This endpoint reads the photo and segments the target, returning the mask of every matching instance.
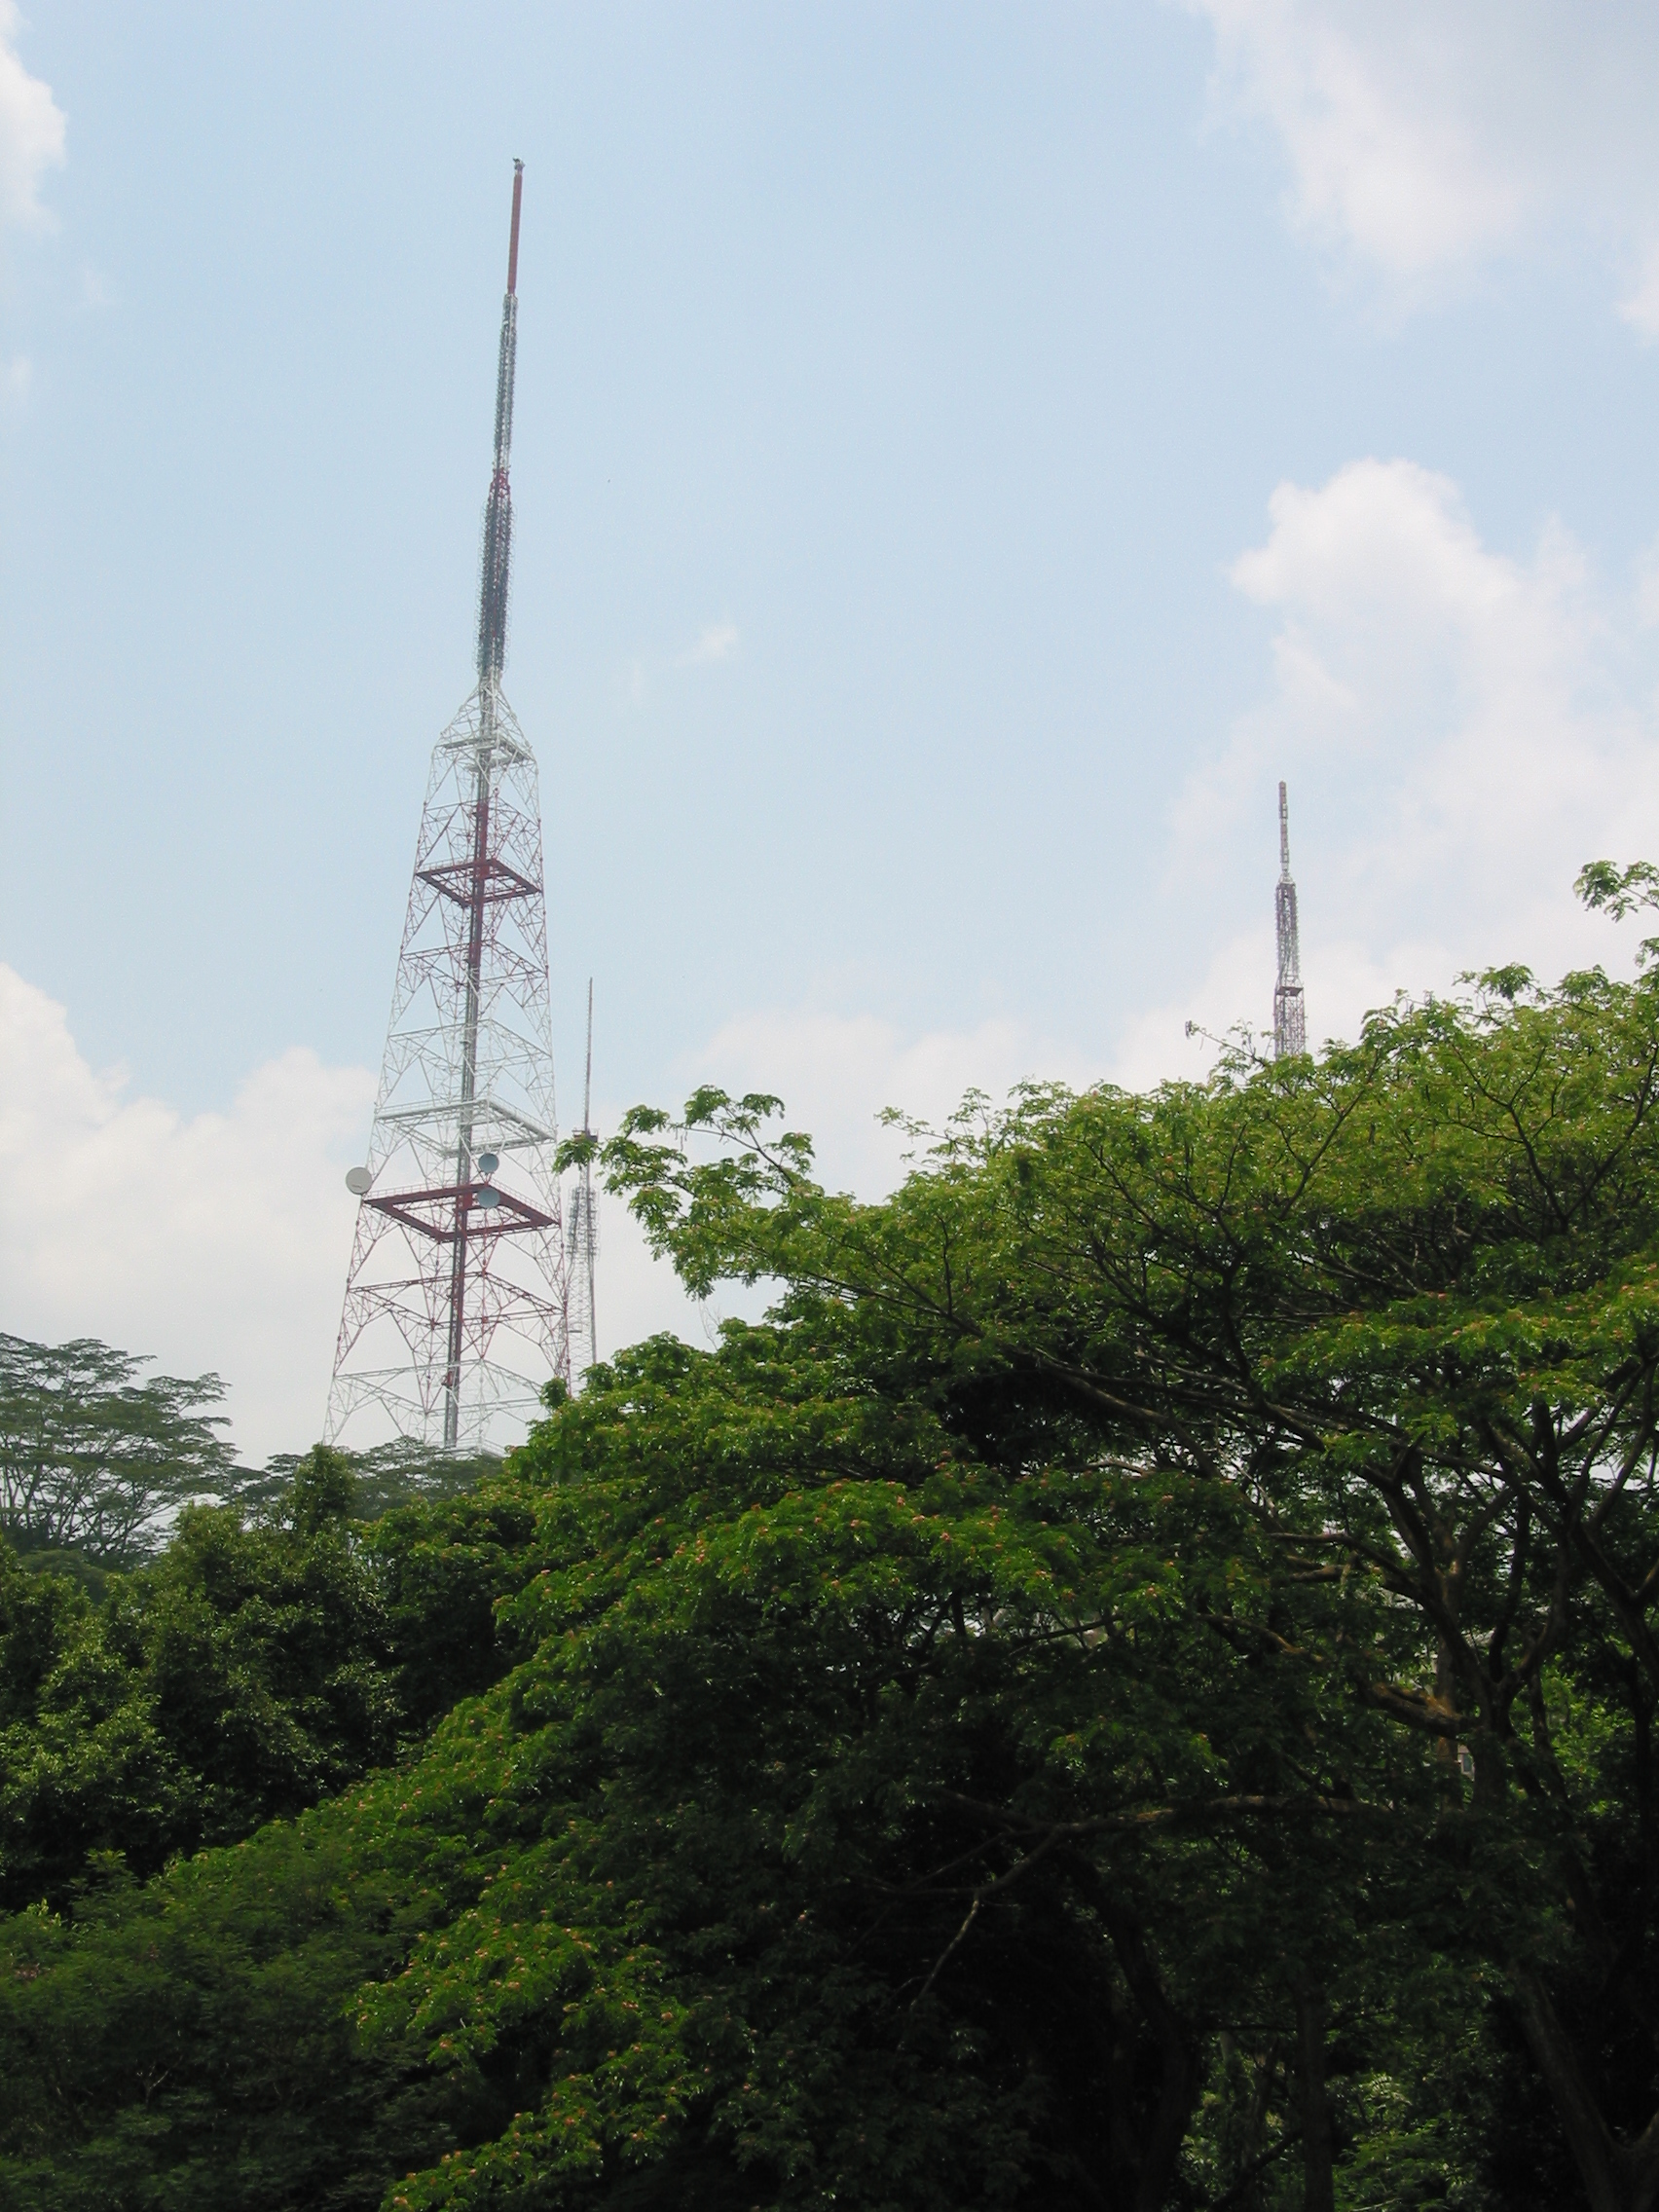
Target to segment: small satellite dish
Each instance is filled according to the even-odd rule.
[[[373,1179],[371,1172],[366,1166],[358,1165],[348,1170],[345,1178],[346,1186],[352,1195],[360,1198],[367,1194],[371,1187]]]
[[[493,1151],[484,1151],[477,1156],[476,1164],[479,1171],[486,1176],[493,1175],[498,1165],[498,1156]]]
[[[473,1203],[478,1207],[487,1210],[497,1207],[500,1201],[499,1194],[488,1186],[483,1186],[476,1191]]]

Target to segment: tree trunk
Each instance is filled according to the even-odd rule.
[[[1134,2113],[1134,2084],[1140,2022],[1131,2001],[1114,1987],[1112,1995],[1111,2039],[1106,2068],[1108,2119],[1108,2154],[1113,2212],[1122,2212],[1133,2203],[1139,2169]]]
[[[1607,2128],[1542,1981],[1529,1966],[1515,1966],[1510,1973],[1528,2045],[1550,2092],[1594,2212],[1652,2212],[1659,2200],[1659,2114],[1654,2117],[1634,2144],[1620,2144]]]
[[[1107,2083],[1113,2137],[1110,2154],[1115,2200],[1125,2200],[1134,2212],[1163,2212],[1199,2085],[1197,2039],[1172,2006],[1161,1982],[1150,1945],[1132,1910],[1119,1901],[1101,1870],[1080,1853],[1067,1862],[1093,1904],[1108,1935],[1136,2010],[1157,2041],[1160,2056],[1159,2097],[1146,2142],[1133,2146],[1130,2111],[1134,2042],[1131,2023],[1114,2008],[1112,2053]],[[1124,2181],[1133,2183],[1125,2199]]]
[[[1134,2212],[1161,2212],[1166,2201],[1198,2086],[1195,2043],[1166,1997],[1143,1934],[1131,1916],[1109,1904],[1103,1913],[1119,1961],[1137,2006],[1158,2041],[1161,2058],[1160,2094],[1152,2127],[1140,2153],[1133,2201]]]
[[[1326,2061],[1326,2008],[1323,1990],[1311,1983],[1300,1985],[1296,1992],[1305,2181],[1305,2212],[1334,2212],[1334,2133],[1327,2091]]]

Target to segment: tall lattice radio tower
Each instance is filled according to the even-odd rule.
[[[1289,859],[1287,787],[1281,780],[1278,791],[1281,872],[1275,889],[1275,913],[1277,951],[1277,978],[1273,999],[1273,1046],[1275,1058],[1306,1052],[1306,1014],[1301,975],[1297,893]]]
[[[535,1414],[544,1382],[570,1378],[566,1250],[555,1163],[556,1124],[541,834],[535,759],[499,687],[506,642],[511,541],[509,464],[513,410],[522,164],[515,161],[507,283],[500,330],[493,473],[485,511],[475,688],[434,746],[367,1160],[347,1181],[360,1199],[338,1340],[325,1433],[336,1441],[359,1413],[378,1408],[377,1426],[447,1451],[482,1449]]]

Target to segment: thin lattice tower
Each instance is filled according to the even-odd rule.
[[[1273,1000],[1273,1046],[1275,1058],[1306,1052],[1306,1013],[1301,974],[1297,892],[1289,862],[1287,788],[1282,781],[1278,785],[1280,874],[1275,890],[1275,915],[1277,949],[1277,978]]]
[[[592,1177],[591,1080],[593,1050],[593,983],[590,977],[588,987],[586,1063],[584,1085],[582,1136],[589,1141],[571,1196],[567,1265],[569,1340],[572,1363],[588,1366],[598,1362],[595,1281],[598,1247],[598,1220]]]
[[[506,645],[512,522],[509,472],[514,388],[522,164],[515,161],[507,283],[499,340],[494,462],[485,513],[474,689],[437,742],[431,759],[367,1161],[347,1179],[360,1199],[336,1352],[325,1434],[339,1440],[359,1413],[433,1448],[478,1451],[535,1416],[545,1381],[570,1376],[565,1250],[559,1191],[542,849],[535,759],[499,687]]]

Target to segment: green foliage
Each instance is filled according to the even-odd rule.
[[[500,1469],[499,1457],[487,1454],[471,1456],[444,1454],[408,1439],[399,1438],[360,1451],[342,1451],[332,1455],[349,1470],[350,1518],[366,1522],[376,1521],[403,1506],[457,1497],[494,1477]],[[253,1511],[281,1510],[299,1469],[305,1462],[299,1455],[275,1455],[260,1474],[240,1478],[237,1493],[239,1501]]]
[[[0,1958],[0,2063],[8,2080],[0,2200],[18,2212],[119,2212],[163,2204],[182,2212],[276,2205],[374,2206],[380,2193],[376,2108],[398,2115],[395,2088],[365,2070],[339,1992],[388,1965],[409,1938],[393,1910],[346,1864],[338,1844],[284,1825],[266,1829],[244,1853],[210,1855],[176,1867],[148,1891],[138,1891],[117,1865],[79,1894],[72,1918],[37,1908],[9,1922]]]
[[[145,1361],[87,1339],[53,1347],[0,1333],[0,1532],[19,1552],[76,1556],[103,1567],[129,1566],[154,1549],[163,1529],[183,1502],[205,1495],[227,1496],[236,1487],[232,1452],[216,1433],[226,1418],[201,1411],[222,1398],[222,1383],[211,1374],[189,1381],[165,1376],[133,1381]]]
[[[1262,1592],[1275,1561],[1235,1509],[1219,1528],[1189,1481],[1056,1457],[1029,1481],[965,1449],[927,1406],[875,1393],[838,1350],[800,1326],[731,1330],[715,1356],[659,1341],[617,1362],[546,1424],[511,1472],[535,1519],[534,1576],[506,1608],[531,1653],[483,1702],[460,1709],[417,1760],[309,1819],[315,1849],[341,1852],[347,1910],[361,1880],[414,1938],[357,1998],[354,2053],[330,2057],[330,2090],[369,2132],[402,2113],[389,2204],[598,2204],[636,2185],[641,2202],[940,2205],[1090,2202],[1090,2187],[1131,2192],[1156,2136],[1165,2062],[1155,2028],[1161,2003],[1194,2040],[1223,2001],[1257,2017],[1296,1968],[1347,1940],[1353,1907],[1308,1911],[1322,1883],[1365,1881],[1364,1848],[1293,1772],[1323,1693],[1253,1640],[1240,1651],[1195,1616]],[[1410,1794],[1413,1769],[1385,1773],[1391,1731],[1337,1701],[1332,1725],[1352,1735],[1350,1779]],[[235,2055],[217,2098],[256,2133],[276,2121]],[[140,2096],[135,2075],[67,2157],[105,2170],[104,2134]],[[216,1863],[214,1884],[262,1881],[265,1840]],[[136,1940],[124,1917],[85,1935],[89,1959]],[[197,1893],[170,1876],[166,1914],[192,1920]],[[1213,1817],[1231,1788],[1274,1801]],[[150,2156],[186,2157],[189,2138],[157,2133]],[[1048,1830],[1082,1814],[1080,1835],[1055,1849]],[[973,1939],[950,1947],[977,1895]]]
[[[350,1520],[351,1469],[322,1446],[299,1463],[276,1513],[248,1522],[239,1507],[185,1507],[168,1549],[155,1562],[114,1582],[97,1607],[67,1578],[24,1572],[10,1552],[0,1554],[0,1896],[10,1907],[67,1897],[91,1853],[119,1851],[138,1875],[153,1873],[171,1854],[244,1836],[265,1820],[291,1816],[395,1754],[458,1698],[489,1684],[508,1661],[495,1635],[493,1604],[523,1577],[515,1556],[531,1526],[522,1507],[465,1497],[393,1512],[358,1537]]]
[[[140,1678],[155,1744],[237,1825],[334,1789],[327,1802],[134,1886],[81,1845],[56,1905],[13,1919],[0,1964],[0,2063],[32,2085],[0,2124],[0,2201],[593,2211],[645,2205],[884,2212],[1446,2203],[1477,2212],[1579,2204],[1637,2212],[1658,2184],[1653,1712],[1659,1700],[1659,979],[1572,975],[1553,992],[1499,969],[1467,1001],[1388,1009],[1352,1047],[1141,1096],[1028,1088],[1000,1115],[973,1101],[881,1206],[827,1194],[769,1099],[699,1091],[680,1125],[639,1110],[602,1156],[608,1177],[695,1290],[728,1277],[781,1285],[775,1312],[703,1351],[658,1339],[597,1368],[477,1490],[353,1523],[347,1468],[316,1455],[277,1523],[189,1513],[168,1559],[119,1585],[100,1609],[70,1584],[14,1573],[1,1587],[8,1724],[97,1751],[137,1825],[148,1800],[122,1682]],[[1612,909],[1652,887],[1614,869],[1585,892]]]
[[[503,1613],[503,1604],[538,1571],[533,1505],[520,1485],[495,1477],[476,1488],[393,1510],[356,1535],[357,1552],[374,1582],[385,1625],[402,1731],[409,1740],[423,1735],[460,1700],[478,1694],[498,1679],[522,1647],[522,1635]]]

